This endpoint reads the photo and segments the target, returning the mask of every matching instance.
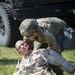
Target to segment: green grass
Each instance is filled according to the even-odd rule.
[[[15,49],[15,48],[1,47],[0,48],[0,75],[12,75],[15,70],[15,67],[17,63],[17,61],[20,57],[21,58],[23,57],[19,54],[18,53]],[[62,54],[64,58],[70,62],[75,65],[75,50],[71,50],[69,51],[64,51]],[[71,75],[65,72],[64,73],[64,74],[65,75]]]
[[[0,48],[0,75],[12,75],[15,70],[15,67],[17,63],[17,60],[22,57],[20,54],[18,54],[16,50],[15,49],[15,48],[1,47]]]
[[[63,57],[72,64],[75,65],[75,50],[65,50],[62,54]],[[64,71],[64,75],[72,75],[70,74],[69,74],[65,72]]]

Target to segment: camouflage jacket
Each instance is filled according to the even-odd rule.
[[[58,51],[59,53],[61,52],[61,48],[57,41],[56,38],[61,31],[61,36],[63,34],[63,31],[66,28],[67,24],[62,20],[58,18],[51,17],[51,18],[41,18],[41,19],[37,19],[38,25],[39,27],[37,28],[37,32],[39,34],[38,38],[36,38],[37,43],[34,44],[34,49],[36,49],[37,50],[39,48],[40,45],[39,44],[41,44],[41,43],[47,43],[48,44],[48,47],[50,49],[50,48]],[[58,38],[61,39],[61,38]],[[40,43],[38,44],[38,43]]]
[[[61,49],[55,37],[58,36],[58,35],[61,31],[61,36],[63,34],[63,30],[66,26],[67,24],[62,20],[58,18],[52,17],[50,18],[43,18],[37,19],[38,24],[39,28],[37,28],[37,33],[38,31],[39,36],[37,40],[38,41],[42,43],[42,42],[46,42],[48,44],[49,50],[50,48],[58,51],[59,52],[61,52]],[[62,38],[61,37],[61,39],[62,39]]]
[[[20,59],[20,63],[19,61],[16,67],[16,72],[12,75],[52,75],[52,73],[47,71],[47,64],[49,63],[60,67],[62,70],[67,72],[70,73],[74,70],[72,69],[75,69],[75,67],[68,62],[61,56],[56,52],[53,50],[40,49],[36,51],[33,51],[28,57],[24,57],[21,61]]]
[[[18,62],[18,64],[17,64],[15,73],[12,75],[52,75],[52,73],[48,72],[47,69],[47,64],[48,64],[43,58],[41,55],[40,51],[35,51],[37,52],[33,51],[29,56],[25,57],[24,57],[20,60]]]

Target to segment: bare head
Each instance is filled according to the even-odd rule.
[[[16,42],[15,47],[18,52],[19,53],[25,56],[27,56],[30,50],[30,49],[29,45],[22,40],[20,40]]]

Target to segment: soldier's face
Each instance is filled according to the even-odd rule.
[[[16,46],[17,49],[19,53],[25,56],[27,56],[29,52],[29,46],[24,42],[19,42]]]
[[[35,39],[38,35],[36,32],[30,35],[31,36],[26,36],[28,40],[29,39],[30,41],[34,41]]]

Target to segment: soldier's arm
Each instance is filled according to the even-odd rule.
[[[21,60],[23,59],[18,60],[18,64],[17,62],[15,73],[14,71],[13,75],[20,75],[20,74],[23,70],[24,68],[22,64],[21,66]]]
[[[34,49],[32,50],[38,50],[40,48],[41,44],[40,42],[36,41],[34,41]]]
[[[26,43],[27,42],[31,49],[32,50],[38,50],[40,48],[41,44],[41,43],[37,41],[33,41],[35,42],[28,40],[24,35],[23,39]]]
[[[44,34],[44,39],[45,37],[46,42],[48,45],[48,47],[49,49],[53,49],[59,52],[60,54],[61,50],[61,49],[56,40],[52,33],[46,31]]]

